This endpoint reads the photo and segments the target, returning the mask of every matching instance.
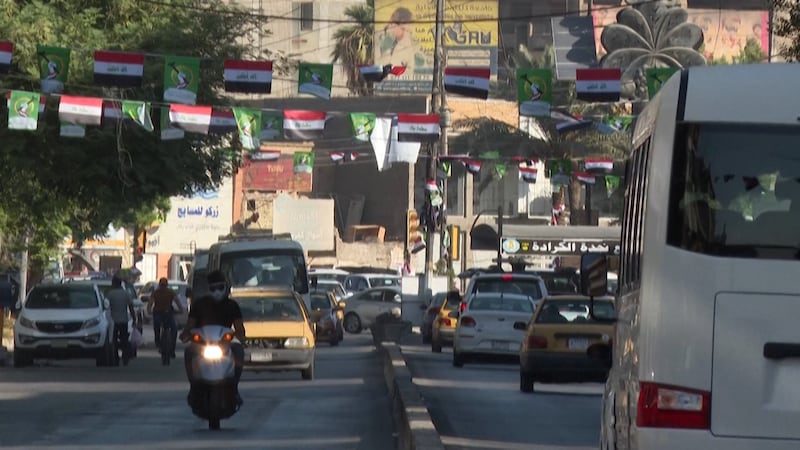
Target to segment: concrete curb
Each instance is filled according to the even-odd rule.
[[[411,372],[407,366],[400,347],[394,342],[379,341],[375,338],[375,344],[384,365],[384,375],[392,406],[393,417],[398,435],[397,449],[402,450],[444,450],[444,446],[438,432],[435,428],[424,401],[412,379]]]

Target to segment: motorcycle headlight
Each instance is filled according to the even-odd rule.
[[[95,327],[101,323],[102,315],[100,315],[91,319],[84,321],[81,328],[84,329]]]
[[[18,319],[19,324],[22,326],[27,327],[25,328],[35,329],[36,327],[35,323],[29,319],[21,315]]]
[[[287,339],[284,343],[284,348],[304,348],[309,347],[309,340],[305,337],[293,337]]]
[[[211,360],[220,360],[223,356],[223,349],[219,346],[214,345],[210,345],[203,348],[203,358]]]

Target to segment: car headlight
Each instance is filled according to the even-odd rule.
[[[36,328],[35,322],[34,322],[27,318],[23,316],[19,316],[18,321],[20,325],[27,328],[34,329]]]
[[[203,352],[203,358],[211,360],[220,360],[223,356],[223,351],[221,347],[216,345],[209,345],[204,347]]]
[[[284,348],[304,348],[309,347],[309,340],[305,337],[295,337],[289,338],[284,342]]]
[[[102,315],[99,315],[91,319],[84,321],[84,322],[81,327],[83,329],[91,328],[96,326],[100,324],[103,317]]]

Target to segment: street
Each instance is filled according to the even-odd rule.
[[[273,373],[245,373],[240,386],[245,403],[238,413],[222,423],[222,431],[209,431],[206,422],[194,417],[186,403],[187,386],[181,360],[167,367],[161,366],[155,349],[140,350],[139,355],[128,367],[96,368],[92,360],[63,361],[38,361],[37,366],[23,369],[0,367],[0,447],[27,449],[122,449],[145,448],[174,449],[274,449],[329,448],[374,450],[394,448],[393,426],[381,365],[369,335],[347,335],[338,348],[321,342],[317,350],[317,378],[312,381],[301,381],[299,372]]]
[[[522,449],[551,450],[585,450],[598,448],[602,384],[596,383],[536,385],[534,394],[524,394],[519,391],[518,365],[509,364],[467,364],[462,368],[453,368],[451,348],[444,348],[441,354],[432,353],[429,345],[422,346],[420,336],[416,335],[416,341],[401,346],[415,383],[419,388],[442,440],[448,450],[473,449],[517,450]]]

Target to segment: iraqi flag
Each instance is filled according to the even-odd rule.
[[[366,82],[381,82],[386,79],[389,75],[400,76],[404,74],[406,70],[406,66],[393,66],[390,64],[384,66],[376,65],[367,65],[359,66],[359,71]]]
[[[252,161],[276,161],[280,159],[281,155],[281,150],[261,150],[251,153],[248,158]]]
[[[468,172],[474,175],[476,175],[480,173],[482,165],[482,162],[478,160],[474,160],[470,159],[465,161],[464,162],[465,167]]]
[[[330,153],[330,158],[333,162],[338,163],[340,163],[344,161],[345,157],[345,152],[335,151]]]
[[[589,102],[614,102],[619,101],[621,88],[621,70],[617,68],[613,69],[576,69],[576,95],[577,99]]]
[[[59,108],[59,121],[66,123],[80,125],[100,125],[103,112],[103,98],[83,97],[61,95],[60,99]]]
[[[444,73],[444,87],[446,92],[456,94],[467,97],[482,99],[488,99],[489,89],[490,68],[461,67],[446,67]]]
[[[213,108],[211,114],[209,126],[209,134],[225,134],[238,131],[236,122],[233,111],[228,109]]]
[[[0,73],[7,74],[9,71],[11,64],[13,53],[14,43],[5,41],[0,41]]]
[[[271,93],[272,75],[272,61],[256,61],[234,60],[226,60],[224,63],[224,72],[223,74],[225,91],[230,92],[253,93]]]
[[[587,184],[595,184],[595,177],[593,174],[582,172],[575,172],[574,175],[576,179],[582,183]]]
[[[588,159],[588,158],[584,160],[584,166],[585,170],[589,173],[610,173],[613,169],[613,160],[611,159],[604,158]]]
[[[434,142],[438,140],[440,136],[440,116],[437,114],[397,114],[397,120],[398,142],[416,142],[425,143]]]
[[[302,140],[309,141],[319,139],[323,137],[327,113],[323,111],[295,110],[283,110],[283,122],[284,138],[288,140]]]
[[[206,106],[185,105],[177,104],[171,104],[169,110],[169,118],[171,126],[182,129],[187,132],[202,134],[209,134],[210,125],[212,114],[212,106]]]
[[[538,170],[534,167],[530,167],[526,165],[519,165],[519,172],[522,180],[528,183],[535,183],[537,179]]]
[[[103,126],[115,126],[123,117],[122,107],[122,103],[118,101],[112,100],[103,100],[102,122]]]
[[[105,51],[98,50],[94,52],[94,84],[102,86],[121,87],[140,87],[142,83],[144,62],[145,55],[141,53],[136,53]]]

